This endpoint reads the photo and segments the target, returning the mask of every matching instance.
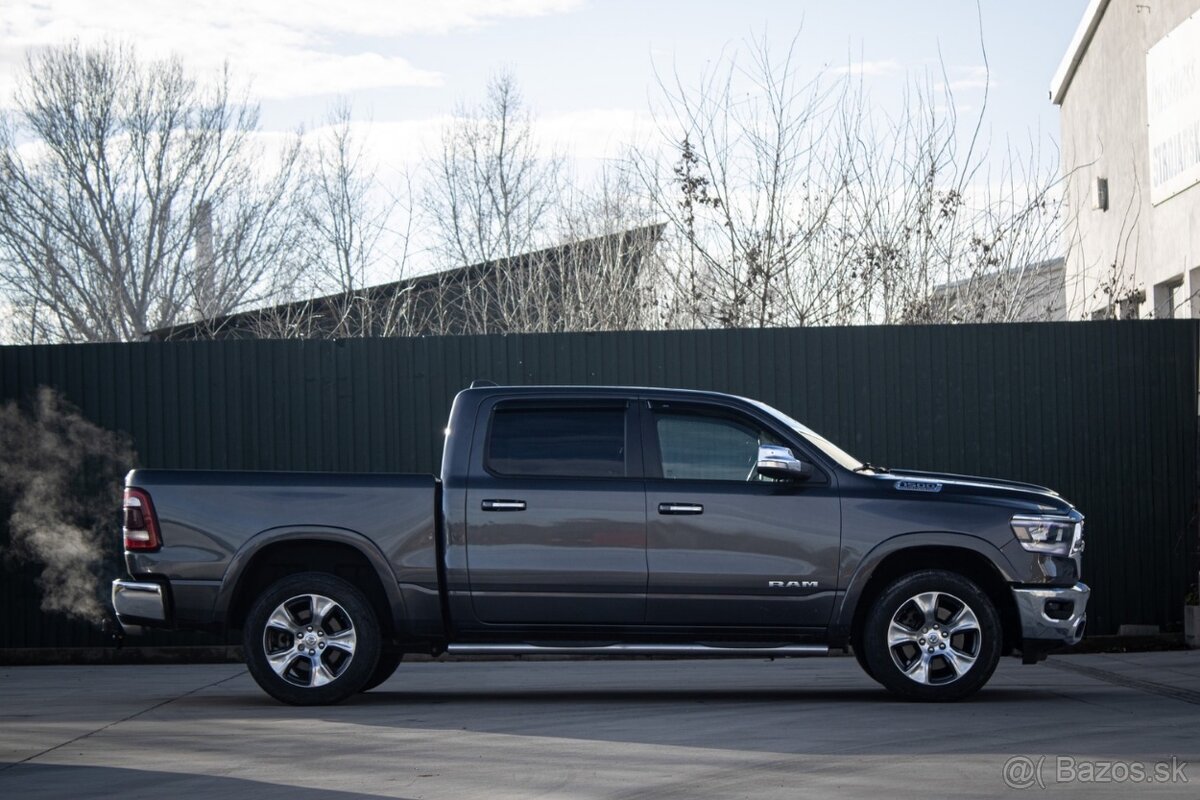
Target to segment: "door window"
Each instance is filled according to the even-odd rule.
[[[622,477],[626,476],[625,425],[626,411],[624,407],[596,408],[500,408],[493,413],[488,441],[487,466],[494,473],[511,476],[597,477]]]
[[[662,477],[669,479],[736,481],[756,481],[761,479],[755,468],[760,444],[782,444],[777,437],[746,419],[692,412],[656,411],[654,417],[661,459]]]

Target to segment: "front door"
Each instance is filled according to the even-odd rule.
[[[647,624],[701,627],[744,626],[821,628],[828,625],[836,587],[840,542],[840,504],[834,478],[819,467],[810,481],[779,482],[759,476],[755,469],[759,444],[780,444],[798,450],[800,445],[787,434],[750,415],[706,404],[649,402],[645,430],[647,460],[648,564]],[[803,450],[795,455],[812,460]]]
[[[646,580],[646,507],[634,402],[623,400],[600,399],[576,401],[502,401],[482,407],[480,424],[487,426],[481,470],[470,475],[466,514],[467,562],[473,608],[480,622],[498,624],[595,625],[637,625],[644,621]]]

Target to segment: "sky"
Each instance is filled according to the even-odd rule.
[[[1006,142],[1054,148],[1058,138],[1058,114],[1047,97],[1050,80],[1082,15],[1087,0],[923,0],[919,2],[759,0],[263,0],[0,0],[0,107],[8,106],[27,49],[68,41],[128,40],[147,56],[179,55],[189,67],[212,74],[226,61],[261,100],[263,129],[271,133],[318,127],[333,101],[346,97],[367,131],[369,151],[384,172],[409,166],[431,151],[439,127],[456,104],[481,98],[489,78],[500,70],[512,71],[537,119],[542,142],[583,162],[613,155],[625,141],[649,134],[649,104],[655,96],[656,75],[677,72],[687,80],[727,53],[762,37],[779,53],[795,40],[798,69],[803,75],[850,70],[862,77],[873,103],[882,108],[898,103],[907,79],[943,64],[960,114],[977,113],[983,98],[985,54],[990,75],[986,134],[995,150]]]

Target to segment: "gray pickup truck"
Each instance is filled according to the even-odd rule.
[[[113,582],[113,609],[128,634],[144,626],[241,632],[248,669],[266,693],[288,704],[330,704],[386,681],[406,653],[785,657],[821,655],[850,646],[867,675],[905,699],[941,701],[965,698],[987,682],[1002,655],[1018,650],[1027,664],[1082,638],[1089,590],[1080,581],[1083,516],[1048,488],[1017,482],[881,468],[861,461],[788,416],[755,400],[716,393],[648,388],[485,386],[464,390],[453,400],[440,475],[345,474],[134,470],[126,478],[123,539],[129,578]]]

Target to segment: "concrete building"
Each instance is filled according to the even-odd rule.
[[[1061,108],[1062,147],[1067,208],[1065,216],[1066,282],[1070,319],[1200,316],[1200,0],[1091,0],[1051,85],[1050,99]]]

